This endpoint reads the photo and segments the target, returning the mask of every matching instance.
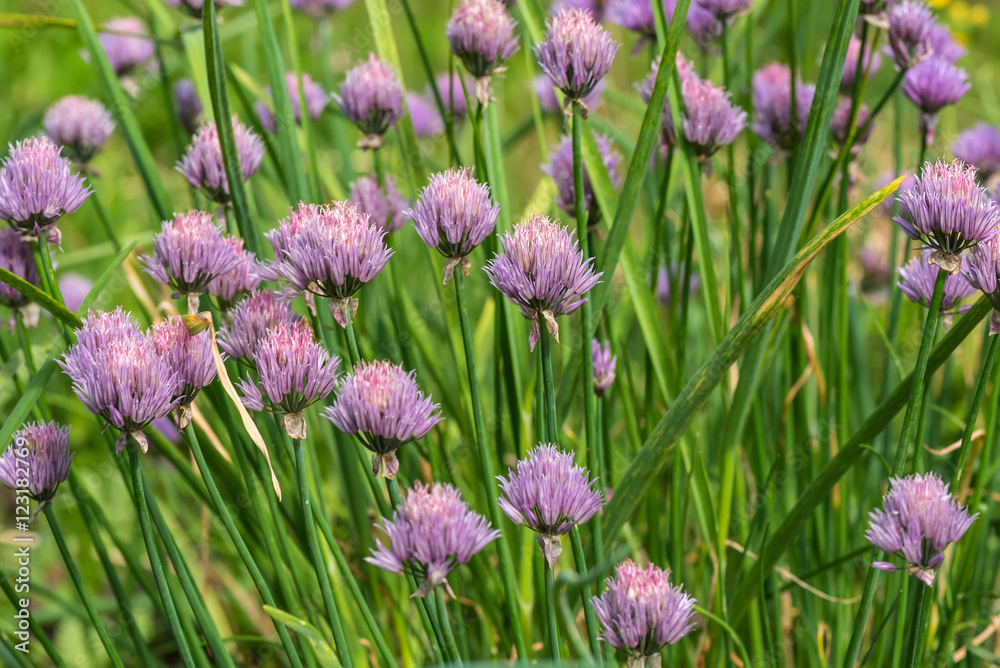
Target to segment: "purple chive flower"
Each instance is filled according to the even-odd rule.
[[[177,375],[179,380],[175,396],[178,404],[172,409],[173,416],[180,429],[184,429],[192,418],[192,402],[200,390],[212,382],[216,376],[216,369],[212,349],[211,338],[207,330],[193,335],[184,319],[178,316],[173,316],[154,325],[151,332],[158,354],[164,358]]]
[[[36,501],[43,503],[54,498],[59,485],[68,478],[70,466],[75,454],[69,451],[70,427],[53,422],[27,424],[14,434],[12,443],[0,457],[0,483],[13,490],[26,489],[22,481],[27,480],[26,491]]]
[[[294,8],[309,14],[317,19],[322,19],[328,14],[345,9],[353,4],[354,0],[290,0],[290,5]]]
[[[686,21],[686,26],[693,39],[704,50],[721,37],[723,30],[723,24],[712,11],[705,8],[699,0],[692,0],[689,9]]]
[[[984,123],[979,123],[973,128],[965,131],[959,135],[953,143],[951,148],[956,158],[968,164],[975,166],[981,183],[987,183],[993,175],[1000,170],[1000,129]]]
[[[680,118],[684,135],[698,157],[706,160],[721,147],[731,144],[747,125],[747,113],[731,103],[729,93],[721,88],[692,74],[682,79],[682,93],[685,109]]]
[[[389,64],[382,62],[373,54],[369,54],[368,61],[363,61],[348,72],[338,94],[333,96],[347,118],[359,128],[365,135],[358,143],[358,147],[364,149],[377,149],[384,145],[383,135],[388,129],[396,124],[403,114],[403,90],[399,80]]]
[[[555,318],[575,311],[587,299],[584,295],[600,282],[600,274],[593,271],[593,258],[585,258],[574,238],[574,232],[568,232],[564,226],[544,216],[532,215],[501,237],[501,251],[484,267],[491,283],[495,287],[520,309],[522,315],[532,321],[529,343],[532,351],[540,338],[540,319],[544,319],[549,332],[558,342],[558,325]]]
[[[169,5],[183,10],[196,19],[201,19],[203,12],[204,0],[165,0]],[[222,9],[230,7],[239,7],[243,5],[243,0],[214,0],[217,9]]]
[[[38,236],[45,232],[51,242],[58,244],[60,237],[55,224],[62,215],[75,212],[92,193],[80,176],[72,172],[70,162],[61,155],[61,149],[47,137],[33,137],[8,146],[9,152],[0,167],[0,219],[5,219],[25,236]]]
[[[935,23],[931,26],[929,40],[931,49],[931,54],[952,63],[955,63],[966,55],[967,51],[965,47],[956,42],[947,28],[939,23]]]
[[[355,435],[372,454],[372,474],[377,476],[381,470],[386,479],[395,479],[399,466],[395,451],[409,442],[423,438],[443,419],[439,411],[440,406],[419,390],[414,372],[409,372],[385,359],[372,362],[360,362],[341,383],[334,403],[326,409],[323,415],[345,434]]]
[[[887,554],[896,554],[908,563],[909,567],[898,567],[888,562],[874,562],[871,567],[890,572],[904,569],[927,585],[932,586],[938,569],[944,560],[944,551],[948,545],[961,539],[979,514],[970,515],[965,506],[960,506],[948,488],[935,473],[890,479],[890,488],[883,500],[883,508],[869,512],[871,522],[865,538],[875,546]]]
[[[900,213],[895,220],[910,238],[922,242],[935,251],[929,261],[953,274],[960,268],[962,251],[996,236],[1000,230],[1000,207],[976,181],[976,169],[959,161],[951,162],[939,161],[934,164],[926,163],[920,177],[912,188],[899,195]]]
[[[602,397],[613,384],[615,379],[615,372],[617,357],[611,354],[610,343],[606,341],[602,345],[595,337],[592,341],[593,374],[594,378],[594,387],[595,393],[598,397]]]
[[[516,464],[516,470],[509,470],[507,478],[496,476],[502,493],[497,504],[513,523],[523,525],[538,533],[538,542],[551,568],[562,551],[560,536],[565,535],[574,525],[585,523],[600,511],[604,503],[603,495],[595,487],[596,479],[590,480],[586,469],[575,465],[573,454],[560,451],[554,444],[540,444]]]
[[[361,287],[380,273],[393,253],[385,244],[386,230],[373,222],[355,203],[334,202],[327,206],[300,203],[298,210],[292,210],[289,217],[281,221],[278,228],[265,234],[274,249],[275,261],[265,265],[263,278],[270,280],[282,278],[298,291],[329,298],[331,311],[339,324],[345,328],[348,320],[356,314],[359,301],[353,296]]]
[[[607,14],[607,20],[628,30],[639,34],[641,39],[637,46],[641,45],[644,40],[655,39],[656,31],[655,18],[651,0],[613,0],[608,3]],[[676,0],[663,0],[664,7],[668,23],[672,18],[676,4]]]
[[[657,273],[656,292],[657,298],[663,306],[670,307],[673,302],[673,293],[679,293],[677,286],[680,282],[681,267],[674,261],[668,268],[661,265]],[[687,293],[689,297],[695,295],[701,286],[700,275],[696,272],[692,272],[689,279]]]
[[[831,135],[838,145],[843,146],[847,141],[852,128],[851,124],[852,106],[853,102],[850,97],[845,97],[840,100],[833,114],[829,126]],[[874,130],[874,123],[870,123],[861,135],[856,136],[851,151],[852,157],[859,154],[864,144],[868,142]],[[863,102],[857,112],[856,124],[852,127],[857,131],[864,127],[870,116],[869,108]]]
[[[304,321],[293,324],[282,323],[266,331],[252,355],[260,385],[247,378],[236,383],[243,393],[243,401],[248,409],[258,411],[273,410],[282,412],[282,424],[291,439],[302,440],[306,438],[306,423],[303,412],[308,406],[327,397],[335,387],[340,358],[332,355],[313,338],[312,330]],[[266,394],[268,405],[263,401]]]
[[[378,538],[371,554],[364,561],[390,572],[411,574],[421,582],[414,596],[426,597],[436,585],[443,585],[450,591],[446,578],[457,565],[464,564],[500,535],[483,516],[471,510],[462,499],[459,490],[451,485],[438,483],[426,486],[417,481],[404,498],[402,505],[394,510],[392,518],[375,525],[388,537],[388,547]]]
[[[698,0],[699,4],[705,9],[713,13],[719,21],[727,21],[739,14],[748,11],[752,4],[752,0]]]
[[[379,185],[377,177],[373,175],[367,175],[360,178],[350,185],[349,201],[357,204],[361,212],[369,215],[371,223],[378,226],[391,233],[401,229],[405,224],[406,220],[405,211],[409,204],[408,200],[397,190],[393,176],[385,175],[385,190]]]
[[[605,29],[596,23],[589,12],[582,10],[564,10],[547,20],[547,38],[533,49],[543,72],[548,76],[554,87],[562,91],[570,101],[579,101],[591,93],[599,82],[610,70],[619,46]]]
[[[86,278],[76,273],[65,273],[57,280],[67,309],[73,312],[77,312],[85,299],[93,288],[93,282]]]
[[[154,252],[144,259],[144,270],[157,282],[171,287],[174,291],[174,297],[187,296],[189,313],[196,313],[199,305],[198,296],[206,290],[210,281],[234,269],[241,259],[238,250],[228,242],[211,214],[199,211],[190,211],[184,214],[175,214],[173,221],[163,221],[161,233],[154,237]]]
[[[235,237],[228,237],[224,240],[237,258],[236,263],[232,269],[215,277],[208,282],[205,292],[214,298],[221,311],[228,312],[236,302],[260,284],[261,280],[258,271],[259,266],[253,253],[243,249],[243,239]]]
[[[221,146],[215,122],[209,122],[201,127],[195,135],[184,156],[177,164],[177,168],[194,187],[203,189],[208,197],[213,201],[220,204],[227,204],[231,195],[223,161]],[[260,138],[233,116],[232,121],[235,143],[242,178],[245,181],[255,174],[259,168],[265,151],[264,145]]]
[[[435,79],[435,86],[440,94],[445,110],[451,112],[453,118],[458,119],[465,116],[468,112],[468,107],[462,75],[456,71],[452,76],[447,72],[439,73]],[[435,106],[437,101],[433,99],[433,92],[428,86],[428,97]]]
[[[435,101],[424,95],[411,92],[406,94],[406,106],[411,118],[415,133],[418,138],[429,138],[438,136],[444,133],[445,129],[444,121],[441,117]]]
[[[929,306],[938,274],[941,269],[932,262],[933,251],[923,250],[919,256],[912,258],[905,266],[897,268],[899,289],[913,302],[925,307]],[[943,314],[952,312],[962,300],[973,295],[976,290],[962,274],[948,274],[945,280],[943,296],[939,312]]]
[[[562,114],[562,108],[549,78],[543,74],[538,74],[534,81],[534,86],[542,111],[551,114]],[[593,112],[600,105],[605,84],[604,80],[601,80],[590,94],[582,100],[589,112]]]
[[[219,328],[217,339],[219,346],[229,357],[249,362],[253,361],[257,347],[268,331],[277,328],[281,325],[295,325],[303,322],[302,317],[295,313],[286,297],[274,292],[265,290],[254,290],[228,312],[228,321]]]
[[[665,155],[667,150],[676,145],[676,133],[673,122],[673,117],[670,105],[669,98],[665,98],[662,119],[662,133],[661,152]],[[649,74],[642,80],[634,86],[645,103],[649,104],[654,86],[660,62],[659,56],[652,62]],[[682,86],[682,95],[684,89],[683,84],[688,78],[696,76],[690,63],[678,52],[676,57],[675,64]]]
[[[315,121],[320,117],[330,100],[330,95],[307,74],[303,73],[302,78],[303,90],[308,114],[310,121]],[[296,123],[301,123],[300,96],[297,73],[289,72],[284,76],[290,98],[293,115]],[[262,127],[269,132],[274,133],[278,132],[278,123],[274,113],[265,101],[259,101],[253,106]],[[266,90],[269,96],[272,94],[269,86]]]
[[[550,7],[550,13],[553,17],[560,12],[566,10],[578,9],[590,12],[596,22],[600,22],[605,19],[609,4],[607,0],[555,0]]]
[[[891,6],[888,10],[888,51],[900,70],[905,70],[919,63],[929,56],[931,52],[930,31],[935,22],[932,12],[923,2],[915,0],[904,0]]]
[[[851,95],[855,83],[859,58],[862,58],[861,41],[857,36],[852,35],[849,44],[841,79],[840,90],[846,95]],[[870,46],[865,46],[862,63],[862,74],[866,71],[873,76],[881,67],[881,57],[877,52],[873,54]]]
[[[970,89],[967,72],[963,69],[941,58],[931,57],[908,70],[905,75],[901,90],[921,112],[920,123],[928,144],[932,144],[939,111],[943,108],[957,103]]]
[[[0,229],[0,266],[33,285],[39,286],[39,276],[31,247],[23,238],[19,231],[9,228]],[[40,312],[39,307],[17,290],[0,281],[0,304],[12,309],[7,323],[9,331],[13,333],[17,324],[17,316],[19,312],[25,326],[32,327],[37,325]]]
[[[459,58],[476,81],[477,97],[483,106],[488,104],[490,97],[490,80],[493,75],[501,71],[503,62],[510,58],[518,49],[518,39],[514,31],[516,23],[509,15],[503,2],[499,0],[463,0],[453,13],[446,27],[446,35],[452,52]]]
[[[58,363],[72,381],[74,392],[90,411],[121,431],[116,444],[119,455],[127,447],[129,438],[135,440],[142,452],[148,451],[148,441],[142,431],[152,420],[167,416],[177,403],[181,378],[165,359],[158,354],[153,337],[142,332],[129,313],[119,306],[112,312],[91,311],[83,320],[83,326],[77,330],[77,341]]]
[[[450,280],[456,267],[460,265],[465,275],[469,274],[471,263],[468,256],[494,229],[501,207],[491,199],[489,187],[478,182],[470,169],[452,169],[433,175],[412,208],[403,213],[413,221],[416,230],[426,245],[439,251],[447,260],[444,268],[443,279],[445,284]]]
[[[558,187],[557,204],[572,216],[576,216],[574,171],[572,137],[564,137],[556,147],[552,148],[548,157],[549,162],[541,166],[541,171],[551,177]],[[608,136],[596,135],[596,140],[603,163],[615,188],[621,186],[621,176],[618,169],[622,159],[621,154],[616,150]],[[591,217],[599,212],[595,207],[594,193],[588,171],[585,166],[583,175],[584,197],[586,210]]]
[[[884,214],[891,217],[895,215],[894,211],[897,202],[899,202],[900,208],[902,212],[902,203],[899,198],[902,193],[906,192],[916,186],[917,182],[916,176],[912,173],[907,173],[905,178],[896,191],[882,202],[880,206]],[[879,181],[879,189],[886,186],[898,177],[893,171],[887,169],[882,175]]]
[[[155,43],[148,38],[146,28],[140,19],[133,17],[112,18],[104,24],[104,31],[99,33],[99,40],[112,68],[119,77],[129,74],[151,58],[155,52]]]
[[[599,597],[592,597],[594,610],[604,630],[602,640],[615,649],[626,650],[631,656],[627,665],[652,668],[660,665],[659,649],[665,644],[675,644],[695,627],[693,622],[695,599],[684,593],[681,587],[672,587],[668,579],[671,572],[650,564],[644,569],[629,559],[617,566],[615,577],[606,581],[608,589]]]
[[[752,94],[755,113],[752,129],[762,140],[774,147],[786,151],[790,150],[803,138],[815,90],[813,85],[797,83],[796,87],[795,114],[795,122],[793,127],[791,92],[791,76],[788,67],[782,64],[772,63],[757,71],[753,78]]]
[[[185,78],[180,80],[175,84],[174,93],[176,100],[178,118],[188,134],[195,134],[201,122],[203,108],[195,87],[190,79]]]
[[[49,108],[43,120],[43,125],[46,135],[63,148],[70,159],[79,163],[86,163],[105,145],[114,130],[115,124],[109,112],[100,102],[79,96],[68,96],[63,98]]]
[[[973,288],[982,291],[994,307],[990,322],[990,334],[995,335],[1000,332],[1000,281],[1000,243],[996,237],[994,239],[978,244],[970,250],[968,261],[962,270],[963,276]]]

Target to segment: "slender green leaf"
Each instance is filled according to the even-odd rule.
[[[73,327],[78,327],[82,324],[80,318],[39,288],[15,274],[0,266],[0,280],[16,290],[36,304],[47,310],[53,315]]]
[[[605,510],[605,536],[610,542],[640,501],[649,485],[653,483],[668,460],[672,449],[728,369],[782,308],[786,299],[811,262],[825,246],[892,193],[902,181],[902,177],[873,194],[844,214],[809,242],[767,286],[693,376],[688,381],[665,415],[656,426],[622,478]]]
[[[340,668],[341,664],[337,659],[336,654],[324,638],[320,631],[306,621],[279,609],[264,604],[263,609],[270,617],[298,634],[308,641],[319,664],[325,668]]]

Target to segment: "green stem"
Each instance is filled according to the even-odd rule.
[[[123,664],[117,649],[112,641],[104,624],[87,590],[80,573],[67,546],[51,503],[45,503],[43,510],[66,567],[72,581],[92,623],[113,665],[124,668]]]
[[[350,313],[349,307],[346,314],[347,322],[344,331],[347,347],[351,361],[352,366],[356,366],[361,360],[352,319]]]
[[[909,634],[909,641],[904,644],[904,657],[901,665],[905,668],[917,668],[922,665],[923,656],[927,641],[928,625],[933,599],[933,587],[927,586],[918,586],[917,594],[913,602],[913,612]]]
[[[249,550],[224,501],[203,453],[193,425],[189,423],[185,431],[191,450],[218,515],[238,552],[265,604],[272,607],[277,607],[275,600],[255,560]],[[285,626],[273,619],[274,626],[292,666],[297,668],[302,665],[297,651]]]
[[[436,605],[439,618],[439,623],[446,645],[451,662],[456,665],[461,665],[462,662],[448,616],[443,586],[438,586],[434,588],[435,592]]]
[[[972,435],[974,431],[979,412],[997,360],[997,354],[1000,349],[1000,336],[987,333],[987,337],[989,341],[985,358],[979,373],[979,378],[964,431],[958,459],[950,488],[953,494],[956,494],[971,452]]]
[[[299,491],[302,507],[307,542],[333,634],[338,656],[344,668],[351,668],[352,662],[349,649],[340,618],[340,614],[333,596],[329,573],[323,558],[311,509],[311,493],[308,481],[302,440],[294,440],[293,444]]]
[[[37,248],[38,246],[38,254],[35,259],[41,264],[41,273],[44,279],[46,285],[45,289],[57,302],[64,305],[64,301],[54,272],[47,234],[43,233],[38,236]]]
[[[944,270],[939,270],[926,317],[917,360],[913,375],[912,389],[906,410],[892,468],[892,477],[898,477],[902,472],[905,465],[908,445],[915,421],[920,397],[923,389],[929,355],[939,314],[943,294],[944,284],[947,274]],[[855,621],[844,663],[845,668],[852,668],[856,662],[863,638],[879,577],[881,570],[869,567],[863,588],[861,602]],[[884,553],[877,549],[871,561],[880,561]]]
[[[590,648],[596,661],[600,664],[603,660],[597,620],[593,607],[591,586],[588,582],[581,589],[581,596]],[[573,525],[570,531],[570,538],[575,562],[579,577],[586,580],[588,571],[580,533],[578,525]]]
[[[473,334],[468,312],[463,271],[456,271],[453,278],[455,284],[456,298],[465,354],[475,429],[476,446],[479,457],[482,483],[486,493],[491,522],[495,528],[501,532],[500,538],[496,543],[508,617],[518,658],[528,658],[527,649],[522,630],[520,610],[517,601],[517,587],[507,540],[503,530],[503,517],[497,502],[496,484],[488,445],[475,357]]]
[[[545,598],[545,604],[547,624],[548,643],[551,657],[554,663],[561,663],[560,645],[557,622],[555,603],[553,570],[549,565],[544,553],[540,552],[543,562]]]
[[[171,631],[175,639],[182,663],[188,668],[193,668],[194,661],[183,630],[180,623],[180,619],[172,597],[164,569],[153,534],[146,497],[142,483],[143,474],[139,458],[138,445],[129,438],[128,451],[133,491],[135,495],[141,531],[156,584]]]
[[[31,639],[37,639],[51,660],[56,668],[67,668],[67,664],[56,649],[49,638],[45,630],[35,618],[33,615],[28,618],[28,628],[31,634]],[[2,588],[6,597],[13,606],[19,606],[21,598],[15,590],[4,574],[3,570],[0,570],[0,588]]]
[[[551,341],[548,333],[543,326],[540,335],[543,382],[543,399],[545,410],[545,441],[554,444],[556,440],[557,426],[555,397],[551,353]]]
[[[120,252],[122,247],[112,226],[107,212],[95,190],[90,198],[93,203],[95,210],[104,230],[114,249],[116,254]]]

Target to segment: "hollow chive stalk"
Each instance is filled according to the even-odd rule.
[[[505,602],[518,657],[527,657],[527,649],[522,630],[520,612],[516,597],[517,592],[510,552],[503,529],[503,517],[497,502],[496,482],[487,442],[481,394],[479,387],[472,330],[468,312],[463,271],[456,271],[452,280],[455,285],[456,299],[464,347],[474,421],[477,453],[479,457],[482,483],[486,492],[490,518],[494,528],[500,531],[501,535],[496,545],[505,597]]]
[[[43,511],[71,579],[91,621],[110,660],[111,664],[120,668],[124,668],[121,658],[86,588],[81,575],[69,550],[51,503],[45,503]]]
[[[245,565],[264,603],[272,607],[277,607],[275,600],[255,560],[250,552],[225,503],[217,486],[213,475],[202,450],[193,426],[190,422],[184,430],[193,455],[218,515]],[[273,619],[274,626],[291,665],[296,668],[300,668],[302,664],[297,651],[285,626]]]
[[[443,586],[440,585],[434,588],[435,592],[436,605],[439,616],[439,622],[446,645],[448,653],[451,657],[451,662],[456,665],[461,665],[462,663],[456,641],[453,633],[448,615]]]
[[[143,474],[139,458],[138,445],[131,437],[127,448],[131,473],[132,487],[135,496],[141,531],[156,584],[168,623],[175,640],[181,660],[186,668],[194,668],[195,664],[174,603],[164,569],[153,534],[147,502],[142,482]]]
[[[556,613],[554,588],[554,574],[545,557],[544,553],[538,552],[543,560],[544,580],[544,589],[548,644],[552,661],[557,664],[561,663],[560,644]]]
[[[910,437],[913,431],[918,411],[919,399],[923,390],[929,356],[938,319],[947,272],[939,270],[936,279],[925,322],[913,377],[912,389],[907,406],[893,463],[891,477],[898,477],[904,469]],[[845,655],[844,668],[854,667],[861,646],[868,617],[881,571],[870,566],[866,575],[859,609],[855,621],[848,649]],[[876,550],[871,562],[882,560],[883,555],[882,550]]]
[[[333,596],[329,573],[324,562],[312,512],[311,492],[306,471],[302,440],[294,440],[293,445],[297,476],[307,542],[331,627],[338,656],[344,668],[351,668],[352,662],[349,649],[340,618],[340,614]]]

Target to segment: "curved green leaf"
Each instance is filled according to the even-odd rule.
[[[303,637],[310,645],[319,664],[325,668],[340,668],[341,664],[338,660],[335,653],[324,638],[320,631],[306,621],[284,611],[264,604],[263,610],[273,619]]]
[[[19,276],[0,266],[0,280],[16,290],[36,304],[48,311],[53,315],[72,327],[80,327],[81,319],[38,287],[30,283]]]

